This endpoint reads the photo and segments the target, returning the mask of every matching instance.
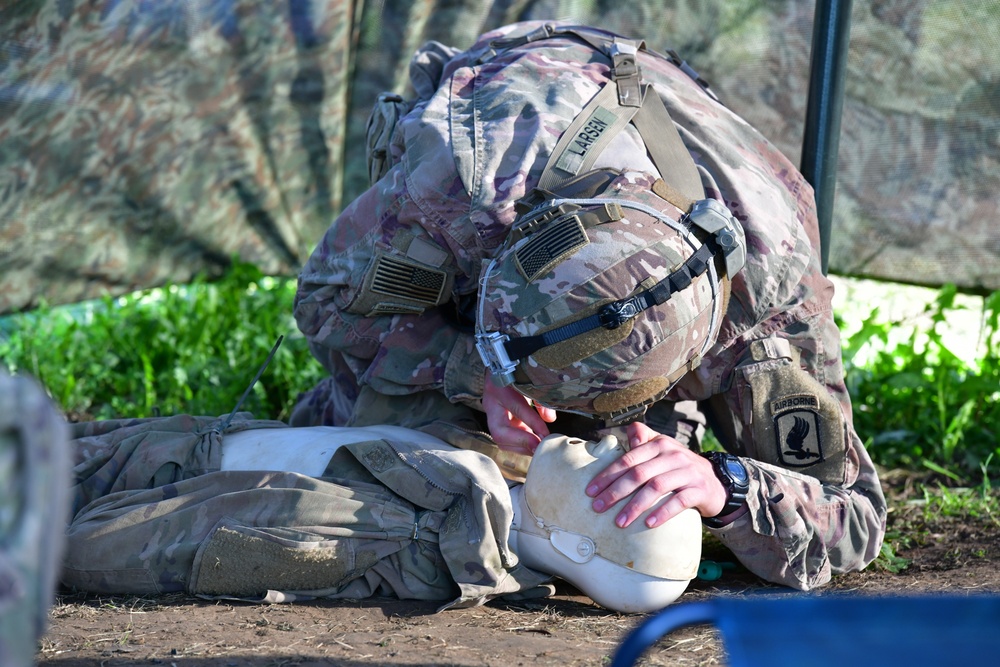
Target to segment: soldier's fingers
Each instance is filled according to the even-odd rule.
[[[513,416],[525,422],[524,417],[531,413],[537,414],[524,396],[509,386],[499,387],[491,383],[484,386],[483,406],[488,416],[492,414],[499,416],[500,411]]]
[[[637,466],[656,457],[658,453],[654,447],[638,447],[629,451],[608,465],[592,479],[586,490],[587,495],[594,497],[604,492],[610,486],[619,480],[622,476],[627,474]]]
[[[494,387],[484,392],[482,402],[483,408],[491,427],[507,423],[512,421],[511,412],[507,404],[510,400],[507,388],[500,388]]]
[[[525,402],[519,394],[514,397],[515,405],[511,406],[500,403],[496,403],[490,406],[487,415],[487,421],[490,432],[496,442],[503,448],[513,450],[523,450],[523,453],[532,454],[543,436],[539,435],[527,424],[511,411],[510,407],[517,408],[517,402]],[[525,406],[526,410],[531,411],[531,406]]]
[[[652,528],[665,523],[687,509],[697,506],[700,502],[697,488],[688,487],[670,495],[652,512],[646,517],[645,523],[647,527]]]
[[[507,451],[514,451],[531,455],[540,441],[539,437],[532,432],[519,427],[508,421],[507,423],[489,424],[490,434],[499,447]]]
[[[555,421],[557,417],[556,411],[551,408],[543,406],[536,406],[538,412],[542,419],[546,422],[551,423]]]
[[[619,474],[613,473],[614,479],[606,484],[602,490],[599,486],[611,478],[600,479],[596,478],[587,489],[588,496],[598,487],[592,505],[595,512],[602,512],[612,507],[631,494],[642,487],[654,477],[667,471],[666,462],[657,457],[653,457],[638,462],[623,470]]]
[[[634,449],[641,446],[654,444],[663,451],[668,451],[674,448],[690,451],[688,447],[684,445],[674,438],[668,435],[662,434],[646,425],[638,421],[627,426],[627,435],[629,442],[629,448]]]
[[[615,522],[620,527],[626,527],[636,520],[645,512],[651,508],[656,507],[645,519],[646,526],[651,528],[666,522],[685,509],[698,507],[706,498],[706,490],[697,477],[692,477],[692,470],[685,468],[673,468],[668,471],[652,478],[637,491],[616,517]]]
[[[509,396],[505,402],[507,408],[515,418],[519,419],[524,425],[541,438],[550,434],[547,425],[534,405],[529,402],[527,398],[512,390],[513,395]]]
[[[682,471],[671,470],[652,478],[636,491],[615,518],[616,525],[624,528],[636,520],[645,512],[656,505],[669,494],[669,501],[679,494],[673,492],[679,487],[683,487],[687,480]]]
[[[654,430],[642,422],[633,422],[626,427],[627,434],[630,448],[637,447],[648,442],[654,438],[662,434]]]

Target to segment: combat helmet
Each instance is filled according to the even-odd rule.
[[[477,346],[493,376],[544,406],[595,416],[612,425],[641,415],[644,406],[662,397],[679,378],[696,367],[715,339],[723,318],[727,277],[714,260],[721,252],[719,235],[736,246],[740,233],[725,208],[709,198],[695,203],[688,214],[669,216],[671,205],[656,194],[660,182],[639,174],[623,174],[609,193],[594,198],[550,199],[529,214],[482,273],[477,314]],[[698,225],[719,227],[711,234]]]
[[[636,55],[642,44],[599,33],[586,35],[613,62],[608,81],[573,120],[552,151],[534,190],[518,203],[518,216],[506,240],[481,273],[476,322],[477,349],[494,379],[545,406],[595,417],[612,426],[640,418],[646,406],[664,396],[672,385],[697,365],[716,339],[725,310],[729,281],[745,263],[745,240],[742,228],[722,202],[705,196],[698,171],[656,91],[641,82]],[[600,154],[629,122],[636,128],[657,174],[594,168]]]

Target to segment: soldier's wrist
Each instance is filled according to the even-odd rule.
[[[749,490],[749,472],[740,458],[724,452],[708,452],[702,455],[711,462],[713,471],[726,493],[726,501],[720,512],[713,517],[703,517],[703,523],[709,527],[718,528],[729,524],[747,511],[746,501]]]

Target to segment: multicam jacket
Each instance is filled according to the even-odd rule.
[[[301,400],[292,423],[366,424],[393,423],[430,430],[451,443],[489,453],[509,478],[522,476],[529,460],[499,451],[483,430],[480,411],[485,370],[464,317],[475,299],[481,267],[501,246],[516,217],[514,203],[531,191],[564,129],[609,79],[609,60],[590,44],[570,34],[529,41],[512,39],[541,27],[529,22],[484,35],[469,51],[459,53],[435,44],[417,53],[410,71],[418,98],[392,128],[378,127],[383,145],[381,177],[336,219],[301,272],[295,307],[297,324],[332,377]],[[878,555],[884,531],[885,503],[872,463],[852,425],[851,403],[844,382],[838,333],[831,310],[832,286],[820,269],[818,231],[812,189],[790,162],[745,121],[715,100],[689,68],[642,50],[637,58],[643,77],[661,97],[699,171],[707,196],[724,202],[745,229],[747,264],[733,279],[728,307],[717,341],[698,367],[678,382],[649,418],[676,403],[698,402],[701,414],[673,418],[678,438],[705,419],[727,449],[743,458],[751,476],[749,512],[726,527],[712,529],[750,570],[767,579],[804,590],[826,583],[834,573],[861,569]],[[638,136],[627,126],[594,166],[619,169],[621,176],[612,186],[649,187],[654,177],[643,152],[633,150]]]

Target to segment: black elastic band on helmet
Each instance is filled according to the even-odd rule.
[[[712,262],[717,250],[717,244],[714,239],[710,239],[688,258],[682,266],[652,287],[638,294],[605,305],[595,314],[538,335],[510,339],[503,343],[510,360],[515,361],[525,358],[546,347],[600,327],[615,329],[633,318],[643,311],[670,299],[671,295],[690,286],[694,279],[704,274]]]

